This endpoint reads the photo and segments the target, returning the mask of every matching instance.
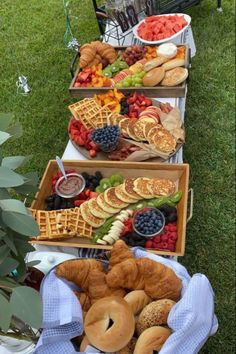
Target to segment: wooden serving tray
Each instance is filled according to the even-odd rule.
[[[172,252],[155,250],[148,250],[151,252],[156,254],[174,256],[183,256],[185,251],[186,228],[187,218],[188,189],[189,187],[189,164],[167,164],[131,162],[83,161],[74,161],[64,160],[63,162],[65,169],[75,169],[79,172],[87,172],[91,174],[98,170],[101,171],[104,177],[108,177],[115,173],[121,173],[125,177],[152,177],[167,178],[177,182],[178,190],[182,190],[183,194],[181,201],[178,203],[177,208],[178,222],[177,220],[178,237],[176,245],[176,251]],[[58,170],[57,164],[55,160],[50,160],[41,181],[39,189],[31,206],[34,209],[45,210],[45,199],[51,192],[51,185],[52,177]],[[87,238],[74,237],[74,238],[57,241],[31,241],[31,243],[52,246],[74,247],[81,248],[92,248],[97,249],[110,250],[113,246],[92,244]]]
[[[119,88],[119,90],[125,94],[131,93],[135,91],[139,93],[143,92],[146,97],[158,97],[162,98],[166,97],[185,97],[186,87],[186,80],[182,84],[172,87],[163,86],[147,87],[141,87]],[[104,87],[100,88],[94,87],[73,87],[80,69],[78,68],[75,73],[74,77],[69,87],[69,91],[72,97],[93,97],[94,94],[100,94],[105,92],[109,89],[112,89],[112,87]],[[177,47],[186,47],[185,54],[185,67],[188,68],[190,63],[190,51],[188,45],[178,45]],[[126,49],[128,46],[118,47],[114,47],[118,50]]]

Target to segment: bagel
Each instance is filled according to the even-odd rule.
[[[162,65],[162,66],[165,70],[166,71],[173,69],[177,67],[181,67],[185,65],[185,60],[180,58],[177,58],[170,60]]]
[[[136,329],[138,336],[148,328],[155,326],[166,325],[167,323],[167,319],[170,311],[175,304],[175,302],[171,300],[167,299],[163,299],[156,301],[152,302],[146,306],[144,308],[140,314],[138,320],[136,324]]]
[[[109,296],[101,299],[91,306],[85,318],[84,330],[89,342],[95,347],[104,352],[115,352],[120,350],[128,344],[134,334],[135,324],[134,316],[130,307],[123,298],[116,296]]]
[[[151,60],[149,60],[146,64],[145,62],[143,70],[146,72],[147,72],[161,65],[169,60],[169,58],[168,57],[160,56],[155,58]]]
[[[146,87],[153,87],[157,85],[164,79],[165,73],[165,69],[162,67],[158,67],[149,71],[143,78],[143,85]]]
[[[129,343],[124,348],[120,350],[117,354],[133,354],[134,350],[137,340],[137,339],[133,337]]]
[[[133,354],[152,354],[154,350],[159,351],[167,339],[171,334],[171,333],[170,329],[163,327],[159,326],[155,326],[147,329],[140,335],[137,341]]]
[[[134,290],[136,291],[132,291],[125,296],[124,299],[131,307],[132,310],[134,315],[136,315],[140,313],[144,307],[152,301],[150,297],[146,294],[144,290]]]

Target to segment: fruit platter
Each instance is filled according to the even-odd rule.
[[[41,182],[39,190],[31,206],[31,211],[40,229],[40,236],[31,240],[32,243],[50,245],[92,248],[108,250],[121,238],[129,247],[140,246],[153,253],[169,255],[183,255],[185,246],[185,236],[187,217],[188,185],[189,177],[189,166],[185,164],[172,164],[90,161],[63,161],[67,179],[59,172],[56,161],[50,160]]]
[[[190,24],[192,18],[188,15],[179,13],[177,14],[169,14],[159,15],[147,17],[143,20],[136,26],[133,29],[134,36],[140,41],[146,44],[150,45],[164,43],[172,40],[179,36]]]
[[[97,93],[101,93],[105,92],[107,88],[116,88],[120,90],[124,93],[129,93],[135,91],[142,91],[148,97],[184,97],[186,85],[186,80],[188,76],[189,56],[189,49],[187,45],[176,45],[173,43],[165,43],[161,45],[149,46],[151,45],[132,45],[128,47],[114,47],[109,44],[96,41],[82,45],[80,49],[73,61],[72,67],[73,79],[69,88],[71,95],[75,97],[82,95],[85,97],[90,97]],[[79,57],[79,62],[78,66],[74,74],[74,67]]]
[[[135,92],[128,94],[123,94],[120,90],[114,89],[101,94],[94,95],[94,98],[86,98],[69,106],[69,109],[73,116],[70,120],[68,128],[69,137],[75,147],[88,159],[111,160],[145,161],[150,159],[161,162],[167,160],[175,154],[183,144],[185,140],[185,134],[179,110],[177,107],[173,107],[168,103],[162,103],[147,97],[142,93]]]

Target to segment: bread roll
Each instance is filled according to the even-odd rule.
[[[86,335],[83,337],[83,339],[80,345],[80,352],[85,352],[86,347],[89,345],[90,345],[90,343]]]
[[[163,67],[160,67],[153,69],[148,72],[143,78],[143,85],[147,87],[153,87],[160,83],[163,79],[165,75],[165,70]]]
[[[184,59],[176,58],[177,59],[173,59],[168,61],[161,66],[166,70],[164,71],[167,71],[173,69],[177,67],[180,67],[185,65],[185,61]]]
[[[144,64],[143,70],[147,72],[161,65],[170,59],[168,57],[160,56],[155,58],[151,60],[150,60]]]
[[[130,307],[123,298],[115,296],[110,296],[99,300],[90,308],[86,315],[84,327],[87,338],[92,345],[102,351],[107,352],[115,352],[120,350],[128,344],[132,337],[134,332],[135,324],[134,316]]]
[[[134,315],[138,315],[146,305],[150,303],[152,300],[145,292],[144,290],[134,290],[136,291],[132,291],[125,296],[124,299],[130,305]]]
[[[134,350],[137,340],[137,339],[133,337],[129,343],[124,348],[120,350],[117,354],[133,354]]]
[[[186,80],[188,76],[188,71],[186,68],[178,67],[171,70],[167,71],[166,72],[164,78],[161,83],[162,86],[176,86],[180,84]]]
[[[137,334],[139,335],[145,330],[148,328],[155,326],[166,325],[167,323],[167,319],[170,311],[175,304],[175,302],[171,300],[167,299],[163,299],[156,301],[152,302],[145,307],[144,308],[139,316],[136,326]]]
[[[171,333],[170,329],[158,326],[157,326],[146,329],[141,335],[140,335],[137,341],[133,354],[149,354],[153,353],[154,350],[159,351]]]

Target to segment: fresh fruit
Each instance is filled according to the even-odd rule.
[[[111,125],[107,126],[107,125],[102,128],[99,128],[93,131],[92,136],[92,140],[99,146],[102,151],[106,152],[110,152],[116,149],[119,143],[120,131],[119,127],[115,125]]]
[[[114,90],[110,90],[107,92],[103,94],[97,95],[95,95],[95,98],[100,105],[103,106],[107,106],[110,110],[115,112],[120,113],[121,107],[120,102],[124,97],[123,93],[122,93],[115,88]]]
[[[74,208],[75,204],[74,204],[73,200],[68,199],[60,197],[55,193],[54,193],[50,195],[45,199],[46,206],[45,210],[52,211],[50,210],[54,210],[65,209]]]
[[[91,134],[92,130],[89,130],[84,127],[80,121],[73,119],[71,119],[68,130],[69,134],[70,134],[71,138],[77,145],[82,146],[88,150],[88,151],[93,150],[90,154],[91,158],[96,156],[95,152],[99,151],[99,146],[93,142],[92,142],[91,138]]]
[[[144,56],[147,50],[145,46],[132,45],[125,50],[122,56],[124,61],[130,66],[131,66],[137,62],[138,61],[144,58]]]
[[[102,70],[103,64],[101,63],[97,65],[93,65],[92,67],[84,69],[80,71],[75,81],[74,87],[108,87],[112,84],[109,78],[105,76],[104,75]]]
[[[106,77],[110,78],[114,76],[119,72],[124,69],[128,68],[128,64],[120,58],[118,58],[113,64],[106,66],[106,67],[103,71],[103,75]]]
[[[164,221],[162,215],[157,211],[159,210],[147,208],[145,211],[145,209],[137,213],[134,219],[134,226],[137,232],[143,235],[153,235],[159,232],[163,227],[163,225]]]
[[[154,237],[153,237],[147,241],[146,240],[145,247],[148,248],[156,249],[174,252],[176,248],[176,242],[178,237],[177,232],[177,227],[176,222],[172,222],[165,225],[162,234]]]
[[[114,85],[119,88],[125,87],[123,88],[134,87],[141,87],[142,85],[142,78],[144,77],[145,73],[144,71],[140,70],[133,74],[127,76],[122,80],[118,82],[119,83]]]
[[[100,186],[102,189],[104,191],[112,186],[111,183],[110,179],[108,178],[103,178],[100,182]]]
[[[158,41],[170,37],[178,32],[188,24],[184,17],[185,16],[173,15],[167,16],[154,16],[146,17],[143,23],[141,23],[137,30],[138,35],[143,39],[149,41]]]
[[[113,187],[115,183],[121,184],[122,182],[123,184],[124,177],[120,174],[116,174],[112,175],[109,179],[111,183],[111,184]]]

